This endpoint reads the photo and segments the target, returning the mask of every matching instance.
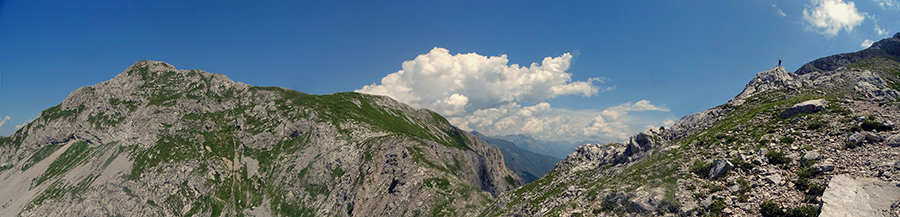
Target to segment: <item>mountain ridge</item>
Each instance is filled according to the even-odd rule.
[[[97,215],[155,216],[203,215],[207,216],[338,215],[394,216],[419,214],[444,215],[479,214],[501,193],[522,184],[521,179],[504,165],[501,152],[466,132],[460,130],[432,111],[413,108],[387,97],[352,93],[310,95],[279,87],[258,87],[232,81],[223,75],[196,70],[179,70],[163,61],[139,61],[110,80],[75,90],[61,103],[45,110],[33,121],[9,137],[0,138],[0,195],[23,195],[1,202],[0,215],[42,216]]]
[[[898,198],[871,197],[862,191],[852,189],[847,186],[882,186],[885,195],[900,195],[900,177],[891,174],[900,174],[900,133],[894,123],[900,122],[900,105],[897,92],[900,88],[900,37],[899,33],[890,38],[886,38],[859,52],[832,55],[814,60],[792,73],[779,66],[760,72],[747,84],[742,92],[726,103],[679,119],[670,127],[653,128],[636,134],[623,143],[591,144],[580,146],[545,176],[536,181],[501,195],[496,214],[506,216],[647,216],[666,215],[701,216],[819,216],[841,215],[835,210],[846,210],[852,207],[871,207],[857,214],[898,216]],[[868,201],[848,198],[879,198]]]

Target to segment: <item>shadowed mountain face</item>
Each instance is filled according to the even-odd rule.
[[[518,175],[527,183],[533,182],[554,168],[559,159],[545,155],[539,154],[523,149],[508,141],[494,137],[487,136],[475,131],[471,132],[471,133],[492,146],[497,147],[504,156],[504,161],[507,166]]]
[[[431,111],[414,109],[387,97],[350,93],[310,95],[278,87],[257,87],[231,81],[223,75],[196,70],[179,70],[164,62],[140,61],[111,80],[75,90],[59,105],[44,110],[34,121],[8,137],[0,138],[0,216],[239,216],[321,216],[476,215],[491,207],[497,195],[521,185],[523,180],[506,167],[500,151],[474,136],[451,125],[441,116]]]
[[[859,52],[834,55],[814,60],[792,74],[780,66],[758,73],[734,99],[722,105],[684,117],[670,127],[646,130],[633,136],[623,143],[581,145],[546,175],[535,181],[501,195],[497,215],[542,216],[648,216],[665,215],[700,216],[854,216],[897,216],[900,211],[900,185],[900,160],[900,128],[895,125],[900,119],[900,32],[891,38],[884,39]]]

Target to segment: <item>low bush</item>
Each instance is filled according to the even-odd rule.
[[[770,152],[766,154],[766,157],[771,164],[785,164],[789,163],[793,160],[787,156],[786,158],[786,154],[782,152],[770,151]]]
[[[712,165],[709,163],[704,162],[700,160],[695,160],[691,168],[690,169],[691,172],[697,175],[702,178],[708,177],[709,173],[710,170]]]
[[[760,204],[760,213],[762,216],[769,217],[780,217],[785,215],[785,212],[783,211],[781,206],[776,203],[772,201],[766,200]]]
[[[795,140],[795,138],[788,136],[784,137],[783,136],[780,140],[781,143],[786,144],[792,144]]]

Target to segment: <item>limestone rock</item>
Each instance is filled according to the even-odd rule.
[[[661,203],[665,196],[665,188],[654,188],[647,191],[643,189],[637,189],[633,197],[629,200],[632,204],[638,211],[643,213],[648,212],[654,212]]]
[[[900,134],[896,134],[891,136],[890,136],[885,143],[887,145],[891,147],[900,147]]]
[[[892,205],[900,198],[900,187],[894,184],[873,179],[855,178],[845,175],[837,175],[832,178],[827,187],[822,198],[822,207],[820,216],[824,217],[841,216],[890,216],[885,211],[890,210]]]
[[[820,173],[824,173],[829,172],[834,170],[834,165],[826,163],[816,163],[818,164],[814,164],[813,166],[819,174]]]
[[[729,171],[734,168],[734,165],[730,162],[726,160],[722,159],[718,159],[714,161],[708,177],[710,179],[714,179],[719,177],[725,174]]]
[[[820,154],[816,151],[809,151],[805,153],[802,159],[806,161],[811,160],[817,160],[820,158]]]
[[[778,66],[771,69],[758,73],[745,87],[741,93],[729,102],[730,103],[736,105],[740,105],[744,103],[746,99],[758,94],[774,90],[787,89],[792,89],[800,87],[803,85],[795,75],[786,71],[783,67]]]
[[[810,100],[806,101],[796,104],[789,108],[782,111],[778,116],[783,119],[787,119],[799,114],[804,113],[811,113],[822,110],[826,107],[826,101],[823,99],[819,99],[815,100]]]
[[[784,184],[784,180],[782,176],[779,174],[775,174],[768,176],[764,179],[770,184],[778,185],[782,185]]]

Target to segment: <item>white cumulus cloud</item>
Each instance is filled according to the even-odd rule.
[[[897,2],[899,1],[893,0],[873,0],[875,3],[879,5],[882,9],[888,10],[892,10],[900,9],[900,3]]]
[[[625,103],[602,110],[573,110],[552,107],[546,100],[567,95],[589,97],[615,88],[615,86],[600,86],[610,81],[605,78],[592,78],[582,81],[572,81],[572,74],[568,73],[573,56],[568,53],[555,57],[546,57],[541,62],[523,66],[509,63],[506,55],[494,56],[484,56],[474,53],[452,55],[446,48],[434,48],[430,52],[418,56],[413,60],[403,62],[401,70],[387,75],[378,83],[365,86],[355,92],[385,95],[418,108],[428,108],[446,117],[452,124],[466,131],[477,131],[490,135],[526,134],[539,139],[552,140],[569,140],[622,141],[648,124],[659,124],[663,121],[632,117],[628,112],[656,111],[669,112],[667,107],[652,104],[646,100]]]
[[[850,1],[845,2],[842,0],[811,0],[812,4],[807,7],[803,12],[803,16],[810,26],[808,28],[829,37],[836,36],[840,30],[844,30],[848,32],[852,31],[854,27],[859,26],[865,19],[864,13],[859,12],[856,7],[854,2]]]
[[[879,35],[877,36],[887,36],[889,33],[890,32],[883,28],[882,28],[876,23],[875,22],[874,29],[875,33]]]
[[[10,119],[10,117],[8,116],[4,116],[6,117],[1,120],[0,121],[0,127],[1,127],[7,123]]]
[[[863,48],[869,48],[874,42],[873,40],[867,39],[863,41],[860,46]]]
[[[546,57],[539,63],[533,63],[529,66],[510,65],[506,55],[496,56],[484,56],[474,53],[451,55],[446,48],[434,48],[429,53],[420,55],[413,60],[403,62],[402,69],[383,78],[380,84],[367,85],[355,92],[390,96],[415,107],[424,107],[449,116],[477,111],[515,102],[538,103],[544,100],[566,95],[593,96],[600,92],[600,87],[594,84],[605,82],[599,78],[592,78],[585,81],[572,81],[571,74],[566,72],[570,67],[572,55],[567,53],[557,57]]]

